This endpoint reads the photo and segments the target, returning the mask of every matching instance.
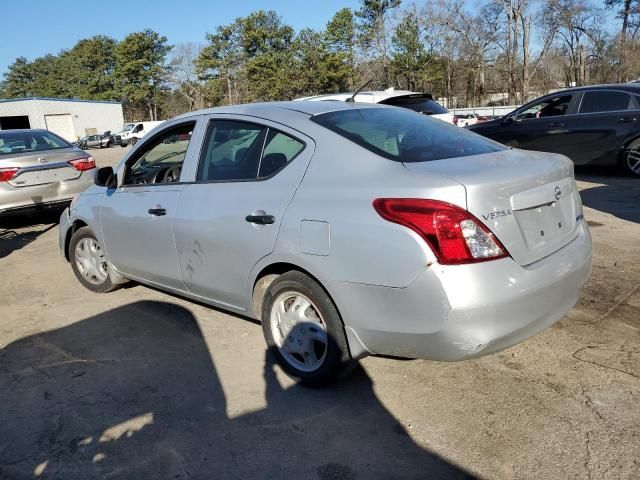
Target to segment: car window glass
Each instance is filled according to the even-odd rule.
[[[197,176],[197,181],[215,181],[248,180],[257,178],[259,161],[268,128],[256,124],[239,121],[215,120],[209,123]]]
[[[269,134],[268,134],[260,164],[259,178],[268,177],[281,169],[297,155],[304,147],[303,143],[283,133],[273,129],[269,129]]]
[[[518,120],[527,119],[531,119],[555,116],[560,116],[566,114],[573,95],[562,95],[557,97],[548,98],[542,101],[536,103],[519,112],[517,116]]]
[[[124,184],[148,184],[169,183],[179,181],[182,166],[192,134],[196,122],[190,122],[169,129],[156,136],[140,147],[142,149],[130,165],[125,175]]]
[[[592,113],[614,111],[628,110],[630,106],[630,95],[624,92],[608,91],[591,91],[584,94],[580,107],[580,113]]]
[[[418,112],[430,115],[435,114],[441,114],[448,113],[448,110],[432,99],[421,97],[393,97],[381,102],[380,103],[409,109]]]
[[[56,149],[68,148],[71,146],[66,141],[50,132],[33,130],[24,132],[7,130],[0,133],[0,155],[27,152],[32,152]]]
[[[405,109],[395,108],[362,108],[337,111],[316,115],[311,120],[348,139],[374,153],[391,160],[402,162],[420,162],[475,155],[504,150],[506,147],[466,130],[432,118]]]

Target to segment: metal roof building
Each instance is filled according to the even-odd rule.
[[[121,102],[46,98],[34,97],[34,98],[0,99],[0,130],[22,128],[41,128],[49,130],[71,142],[87,135],[104,133],[106,131],[118,131],[122,128],[124,121],[122,106]]]

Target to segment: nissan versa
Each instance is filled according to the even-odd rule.
[[[132,149],[115,170],[107,166],[96,173],[96,184],[78,196],[60,218],[59,245],[81,284],[94,292],[108,292],[130,279],[261,320],[267,343],[285,372],[308,386],[325,384],[348,372],[358,358],[373,354],[455,361],[491,353],[518,343],[561,319],[575,304],[591,268],[591,240],[574,180],[572,162],[560,155],[510,149],[473,133],[408,110],[386,106],[332,102],[283,102],[224,107],[192,113],[166,122]]]

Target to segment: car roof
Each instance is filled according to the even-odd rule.
[[[320,102],[282,101],[280,102],[275,102],[253,103],[211,108],[192,112],[176,117],[176,119],[182,119],[200,115],[221,114],[233,114],[253,116],[264,118],[268,118],[276,116],[280,117],[283,113],[290,112],[295,112],[309,116],[336,111],[366,108],[394,108],[383,105],[369,103],[351,102]]]
[[[16,133],[39,132],[45,132],[49,131],[45,129],[34,128],[31,128],[27,129],[6,129],[0,130],[0,134],[3,133],[7,132]]]
[[[552,92],[548,95],[562,94],[563,93],[578,92],[592,90],[611,90],[613,89],[618,90],[627,91],[631,93],[640,93],[640,84],[628,83],[616,83],[614,84],[604,84],[590,85],[577,87],[573,87]]]

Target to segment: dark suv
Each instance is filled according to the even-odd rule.
[[[640,84],[623,84],[601,85],[575,88],[559,91],[539,98],[498,119],[467,127],[472,131],[512,147],[558,153],[568,156],[577,165],[619,165],[628,173],[640,178]]]

